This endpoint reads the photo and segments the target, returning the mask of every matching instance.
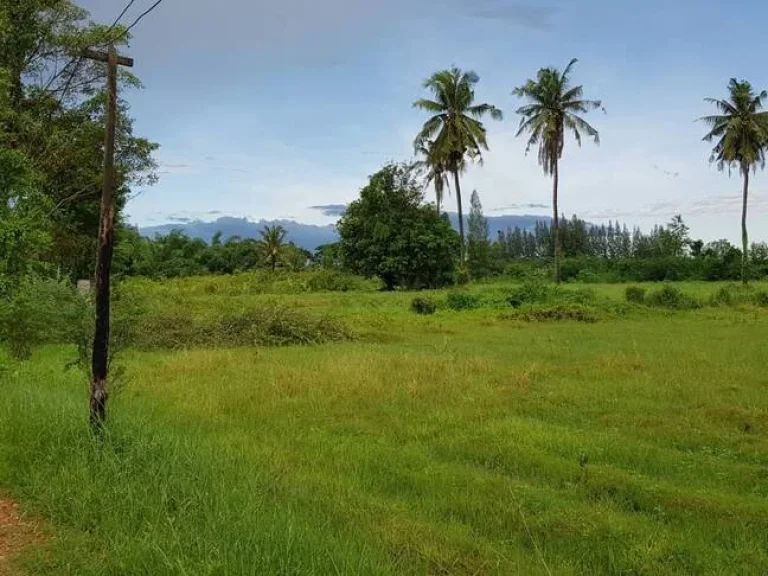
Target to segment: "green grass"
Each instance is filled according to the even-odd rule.
[[[627,305],[617,313],[626,286],[594,286],[598,322],[532,321],[511,314],[505,298],[514,285],[494,284],[469,287],[483,306],[458,312],[442,306],[433,317],[411,313],[412,293],[251,293],[223,285],[215,292],[198,289],[206,280],[192,280],[132,285],[158,311],[176,310],[202,317],[274,303],[340,319],[358,334],[356,341],[301,347],[128,352],[122,357],[128,379],[112,402],[109,435],[103,446],[88,439],[84,377],[61,369],[75,353],[66,347],[46,347],[27,363],[4,362],[0,374],[0,489],[18,499],[26,510],[47,519],[55,539],[22,557],[18,569],[34,574],[615,574],[768,573],[768,380],[764,369],[768,312],[758,307],[709,307],[688,312]],[[679,284],[680,289],[704,302],[721,287],[709,284]],[[429,295],[446,303],[447,291]]]

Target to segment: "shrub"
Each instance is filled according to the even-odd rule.
[[[437,310],[437,305],[432,299],[424,297],[417,297],[412,300],[411,305],[411,310],[415,313],[421,315],[430,315],[434,314]]]
[[[647,290],[643,287],[637,286],[628,286],[625,291],[625,297],[627,302],[638,304],[645,304],[646,294]]]
[[[526,282],[514,290],[507,298],[508,303],[514,308],[518,308],[525,304],[531,304],[542,303],[548,301],[551,295],[552,289],[547,285],[541,282]]]
[[[768,291],[757,291],[754,295],[754,302],[756,306],[763,307],[768,307]]]
[[[447,294],[446,301],[447,307],[453,310],[460,311],[473,309],[478,307],[480,303],[479,298],[467,292],[461,291],[452,291]]]
[[[307,283],[308,290],[311,292],[345,292],[359,289],[361,285],[360,278],[341,271],[328,269],[319,271],[310,278]]]
[[[456,285],[461,286],[465,286],[470,283],[471,279],[471,275],[467,267],[463,266],[457,270],[456,275],[455,281]]]
[[[652,306],[673,309],[692,309],[699,308],[700,304],[691,296],[684,293],[677,287],[670,285],[664,285],[661,289],[651,292],[646,299],[646,303]]]
[[[571,305],[562,303],[549,306],[532,306],[522,311],[522,318],[528,321],[560,321],[571,320],[589,323],[595,323],[598,319],[596,311],[589,307],[577,304]]]
[[[62,279],[51,279],[36,277],[27,277],[6,294],[0,302],[0,340],[8,345],[11,356],[19,360],[28,360],[31,356],[34,348],[45,343],[66,342],[73,340],[84,319],[90,316],[86,301],[78,294],[74,286]]]

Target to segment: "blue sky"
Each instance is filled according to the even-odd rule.
[[[700,140],[705,128],[693,120],[709,111],[704,96],[724,96],[729,77],[747,78],[758,88],[768,87],[768,36],[764,32],[768,5],[756,0],[649,0],[642,2],[595,0],[552,0],[544,3],[501,0],[324,0],[167,0],[137,28],[130,50],[146,89],[128,93],[138,132],[160,143],[161,183],[140,193],[127,207],[131,221],[148,226],[178,218],[213,219],[221,215],[295,219],[316,224],[333,221],[311,206],[345,203],[354,199],[367,177],[386,161],[409,159],[413,137],[426,117],[410,105],[424,94],[421,82],[435,70],[453,65],[475,70],[481,77],[476,96],[505,110],[504,122],[488,121],[490,147],[484,166],[471,168],[462,188],[478,190],[487,213],[549,213],[551,183],[537,166],[535,153],[525,157],[525,141],[515,138],[518,102],[509,93],[545,65],[565,66],[571,57],[580,58],[573,79],[585,85],[587,97],[603,99],[608,114],[592,113],[589,119],[601,132],[602,146],[567,144],[561,172],[561,210],[598,222],[611,218],[647,227],[681,212],[696,235],[707,239],[739,237],[740,181],[708,165],[709,147]],[[768,174],[753,178],[750,224],[753,237],[768,240]],[[125,0],[83,0],[95,20],[111,21],[125,4]],[[128,16],[144,11],[151,0],[138,0]]]

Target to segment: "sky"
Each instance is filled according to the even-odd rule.
[[[138,191],[127,209],[130,221],[140,225],[226,216],[272,219],[282,218],[323,225],[335,220],[319,207],[353,202],[368,176],[388,161],[409,160],[413,138],[427,117],[410,104],[427,94],[421,85],[434,71],[455,65],[478,72],[477,101],[491,103],[505,111],[502,123],[487,119],[489,150],[483,166],[473,166],[464,178],[465,203],[472,189],[478,190],[487,215],[551,213],[551,182],[538,166],[535,152],[525,156],[525,139],[515,137],[520,103],[510,92],[544,66],[564,67],[572,57],[579,58],[572,79],[585,87],[585,97],[603,100],[605,112],[591,112],[587,119],[601,131],[601,146],[567,141],[561,168],[560,211],[598,223],[611,219],[648,228],[681,212],[696,238],[737,240],[740,236],[741,180],[709,165],[710,145],[701,141],[706,127],[695,119],[712,111],[703,97],[725,97],[730,77],[747,78],[756,88],[768,88],[768,36],[764,32],[768,4],[759,0],[549,0],[545,2],[498,0],[166,0],[136,28],[128,53],[137,61],[134,70],[146,87],[122,94],[130,103],[137,133],[159,143],[160,182]],[[752,179],[750,226],[753,238],[768,240],[768,174],[759,173]],[[95,21],[112,22],[127,0],[80,0]],[[127,22],[151,5],[152,0],[137,0],[126,17]]]

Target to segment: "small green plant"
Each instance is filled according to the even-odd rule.
[[[507,298],[508,303],[514,308],[519,308],[525,304],[540,304],[548,301],[552,293],[551,287],[542,282],[532,281],[528,281],[515,289]]]
[[[647,292],[646,288],[638,286],[628,286],[625,291],[625,295],[626,301],[631,303],[638,304],[644,304],[646,299],[646,294]]]
[[[437,306],[435,302],[429,298],[420,296],[413,299],[411,303],[411,310],[415,313],[421,315],[430,315],[434,314],[437,310]]]
[[[760,290],[762,291],[757,291],[754,295],[754,305],[761,307],[768,307],[768,291]]]
[[[457,270],[455,283],[459,286],[464,286],[470,283],[471,277],[469,270],[464,266],[463,266]]]
[[[646,299],[646,303],[651,306],[670,309],[677,309],[681,310],[690,309],[695,309],[700,307],[699,302],[691,296],[683,292],[675,286],[671,285],[666,285],[648,294]]]
[[[465,291],[452,291],[447,294],[446,301],[447,308],[457,311],[463,311],[477,308],[480,303],[479,298]]]

